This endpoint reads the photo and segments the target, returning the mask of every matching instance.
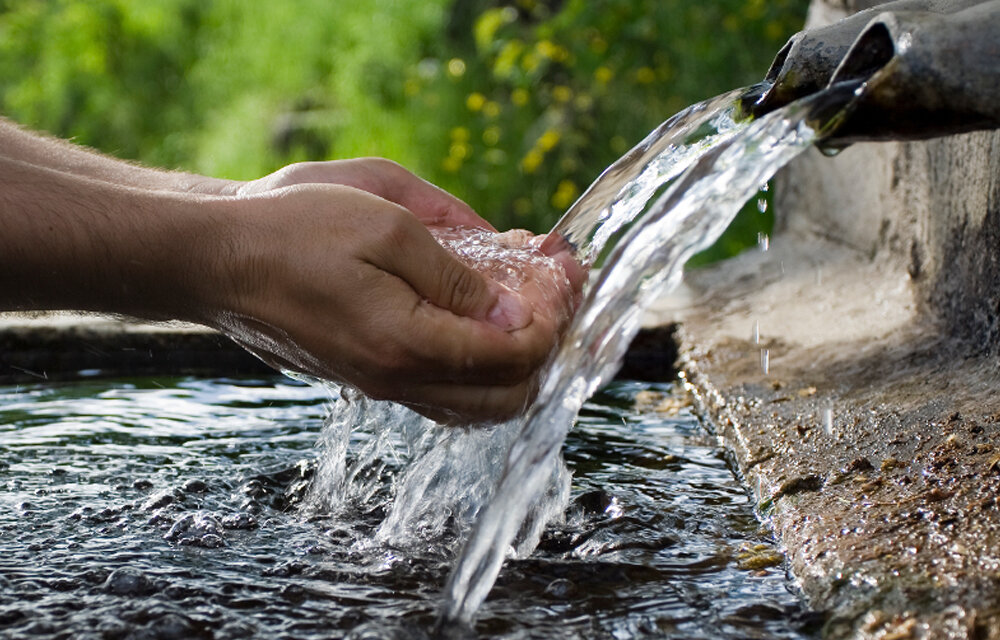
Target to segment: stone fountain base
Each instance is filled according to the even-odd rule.
[[[749,253],[717,269],[690,275],[686,300],[661,317],[679,320],[680,367],[704,414],[716,428],[787,554],[790,569],[812,607],[830,613],[825,638],[1000,638],[1000,396],[1000,361],[941,331],[940,323],[920,311],[915,284],[906,272],[827,241],[795,242],[778,239],[767,253]]]
[[[706,415],[714,423],[788,554],[789,568],[814,608],[830,613],[825,638],[1000,638],[1000,201],[1000,132],[983,132],[910,143],[858,144],[831,159],[813,150],[791,164],[775,180],[776,233],[769,252],[753,252],[688,277],[686,295],[668,300],[656,311],[654,324],[679,323],[680,368]],[[814,0],[810,27],[844,16],[843,2]]]

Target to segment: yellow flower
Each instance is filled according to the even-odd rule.
[[[449,149],[449,157],[452,157],[461,160],[465,159],[468,155],[470,150],[469,146],[463,142],[454,142]]]
[[[648,84],[653,83],[656,79],[656,75],[654,70],[647,66],[639,68],[636,72],[636,80],[642,84]]]
[[[594,71],[594,76],[597,81],[602,84],[606,84],[608,82],[614,77],[614,73],[611,69],[606,66],[601,65]]]
[[[519,40],[511,40],[504,45],[497,56],[493,66],[493,73],[500,78],[506,78],[511,75],[524,49],[524,44]]]
[[[573,94],[571,89],[564,85],[555,86],[552,91],[553,98],[558,102],[563,103],[568,102],[572,98]]]
[[[531,149],[522,159],[520,164],[523,172],[530,174],[535,172],[541,164],[544,158],[542,152],[537,149]]]
[[[478,92],[474,92],[469,94],[466,100],[466,106],[470,111],[477,112],[481,110],[486,102],[485,96]]]
[[[559,62],[567,60],[569,56],[569,52],[565,47],[555,44],[549,40],[541,40],[536,45],[536,50],[541,57]]]
[[[450,75],[455,78],[463,76],[466,70],[466,65],[463,59],[457,58],[451,58],[447,64],[447,70]]]
[[[557,48],[550,40],[540,40],[536,45],[536,49],[541,56],[547,58],[551,59]]]
[[[452,156],[448,156],[442,160],[442,167],[446,172],[453,173],[457,172],[461,168],[462,164],[461,160]]]
[[[537,146],[541,151],[546,152],[554,148],[558,143],[560,141],[561,135],[557,130],[551,129],[547,129],[537,141]]]
[[[520,107],[525,105],[528,103],[530,96],[527,90],[520,88],[512,90],[511,96],[511,100],[513,104]]]
[[[578,189],[574,182],[565,178],[558,185],[556,190],[549,201],[556,209],[561,210],[568,208],[576,199],[579,193]]]
[[[495,118],[501,113],[501,108],[499,104],[495,101],[487,101],[483,106],[483,113],[486,117],[491,118]]]
[[[501,128],[493,124],[493,126],[488,127],[483,131],[482,138],[484,143],[489,146],[494,146],[499,142],[501,135]]]
[[[539,56],[533,52],[529,52],[523,56],[521,60],[521,65],[524,71],[530,73],[537,69],[541,62]]]
[[[468,141],[469,137],[469,131],[466,127],[462,126],[457,126],[452,128],[450,132],[450,136],[453,141],[459,142],[463,142]]]

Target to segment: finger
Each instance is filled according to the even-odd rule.
[[[509,331],[525,327],[533,320],[530,306],[518,295],[463,264],[439,244],[419,221],[405,213],[385,222],[390,226],[383,232],[382,241],[373,256],[373,265],[398,277],[412,287],[417,294],[431,303],[456,315],[488,322],[499,328]]]
[[[407,387],[407,393],[397,401],[440,424],[451,426],[487,425],[512,419],[524,414],[537,392],[537,385],[532,380],[516,385],[506,386],[438,385],[419,385]]]
[[[435,380],[478,384],[489,383],[511,384],[522,381],[532,375],[545,362],[555,346],[558,338],[557,326],[552,318],[536,315],[528,327],[515,331],[502,331],[484,323],[464,318],[457,318],[429,304],[414,310],[412,328],[415,339],[412,344],[412,352],[416,362],[438,362],[440,374]]]
[[[364,315],[364,334],[377,337],[374,341],[359,340],[347,346],[340,360],[340,367],[350,366],[353,372],[365,372],[371,386],[397,386],[412,383],[517,384],[531,376],[546,360],[556,343],[558,336],[554,320],[546,316],[536,316],[528,327],[514,331],[505,331],[486,322],[456,315],[417,297],[413,289],[397,278],[392,278],[397,289],[390,288],[390,282],[383,282],[379,298],[394,300],[394,308]],[[407,305],[412,305],[408,310],[400,311]]]
[[[542,238],[538,246],[540,252],[558,262],[563,269],[575,293],[579,293],[588,280],[589,271],[576,257],[575,247],[560,233],[551,233],[544,236],[539,236],[534,239]]]
[[[497,232],[490,223],[477,214],[466,203],[433,184],[422,179],[394,162],[383,167],[381,196],[409,210],[424,224],[430,226],[461,227],[477,228]]]

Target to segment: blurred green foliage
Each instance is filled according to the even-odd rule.
[[[374,155],[390,157],[463,198],[501,229],[516,225],[544,232],[600,172],[664,119],[690,103],[761,79],[774,53],[803,22],[807,0],[369,0],[362,2],[221,0],[0,0],[0,111],[15,120],[125,158],[236,179],[255,178],[292,161]],[[767,227],[768,217],[748,212],[737,223],[746,228],[723,240],[722,255],[756,240],[756,232]]]

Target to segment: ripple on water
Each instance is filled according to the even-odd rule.
[[[297,509],[315,469],[316,442],[329,406],[327,392],[280,378],[256,380],[156,378],[0,389],[0,637],[77,638],[430,638],[442,589],[456,552],[453,538],[406,549],[371,544],[385,512],[357,510],[331,515]],[[448,629],[446,637],[563,638],[804,638],[815,624],[787,587],[781,566],[752,570],[739,569],[741,548],[762,544],[773,550],[753,516],[750,501],[727,467],[724,457],[692,418],[633,409],[636,392],[670,393],[669,386],[618,382],[587,405],[565,448],[566,463],[574,473],[571,503],[562,522],[549,528],[533,556],[507,564],[474,629]],[[386,459],[383,472],[390,481],[399,468],[398,461]]]

